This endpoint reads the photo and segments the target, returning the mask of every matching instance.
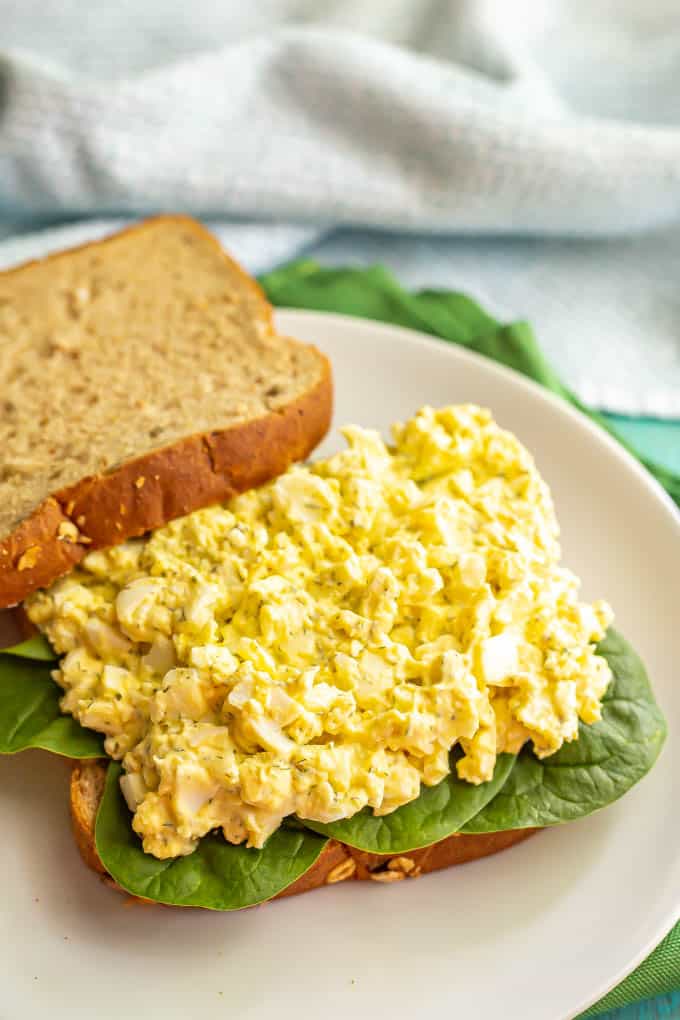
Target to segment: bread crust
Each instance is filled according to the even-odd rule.
[[[176,517],[227,499],[282,473],[293,461],[305,459],[328,431],[332,414],[333,392],[331,368],[327,358],[314,348],[319,360],[319,378],[315,386],[288,404],[261,417],[220,430],[193,435],[129,461],[103,474],[91,475],[45,499],[10,535],[0,541],[0,609],[12,606],[40,587],[44,587],[68,572],[90,550],[115,545],[161,526]],[[261,299],[265,321],[271,326],[271,309],[258,285],[235,262],[223,254]],[[181,220],[221,250],[216,238],[189,217],[158,217],[167,220]],[[152,221],[147,221],[125,231],[142,230]],[[67,251],[49,257],[54,260],[68,256]]]
[[[323,886],[348,881],[367,880],[388,884],[471,861],[496,853],[524,840],[540,830],[534,829],[520,829],[477,835],[454,834],[431,846],[396,856],[365,853],[331,839],[313,866],[295,882],[277,895],[275,899],[310,891]],[[70,784],[71,815],[75,840],[84,862],[112,886],[123,892],[107,872],[97,853],[95,842],[95,821],[104,786],[107,763],[100,760],[77,762],[73,765]],[[131,897],[142,902],[150,902],[138,897]]]
[[[262,303],[263,318],[273,329],[273,311],[260,285],[222,247],[217,238],[197,220],[186,214],[165,213],[146,218],[98,239],[57,251],[43,257],[29,260],[4,270],[0,274],[5,280],[33,266],[53,263],[85,250],[95,250],[106,246],[113,237],[118,238],[143,231],[162,223],[181,224],[183,228],[190,231],[215,248],[230,267],[241,277],[242,281]]]

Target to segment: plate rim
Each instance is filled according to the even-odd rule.
[[[658,507],[663,507],[664,517],[680,539],[680,513],[673,502],[660,485],[630,453],[598,425],[563,399],[517,371],[460,346],[410,328],[355,316],[306,309],[276,308],[275,321],[281,324],[290,322],[290,332],[295,335],[295,322],[318,323],[321,330],[324,323],[331,323],[348,332],[377,332],[422,349],[446,351],[446,356],[463,364],[474,365],[476,369],[530,394],[532,399],[550,406],[613,457],[627,470],[632,482],[635,477]],[[669,917],[667,925],[661,932],[662,917],[654,927],[656,932],[613,977],[606,978],[593,994],[565,1013],[560,1012],[553,1020],[572,1020],[616,986],[642,962],[680,918],[680,891],[672,911],[659,911],[660,915]]]
[[[428,349],[446,349],[450,357],[475,366],[505,382],[519,387],[560,413],[576,427],[584,431],[636,478],[651,498],[659,503],[680,541],[680,510],[661,485],[642,464],[613,436],[568,401],[516,370],[463,346],[412,328],[347,314],[289,307],[274,308],[275,322],[283,326],[284,331],[295,335],[295,322],[301,320],[311,323],[316,321],[333,323],[339,327],[353,330],[377,332],[397,337],[413,346]],[[647,958],[680,920],[680,890],[677,902],[664,913],[664,920],[660,920],[658,934],[651,937],[615,975],[606,979],[593,997],[589,996],[576,1007],[555,1020],[573,1020],[615,988]]]
[[[413,345],[448,351],[451,356],[479,367],[493,375],[524,388],[535,397],[562,413],[578,427],[584,429],[630,470],[651,494],[663,504],[680,538],[680,510],[663,487],[634,455],[611,434],[566,400],[519,371],[456,343],[412,328],[347,314],[289,307],[274,307],[274,318],[277,323],[290,317],[294,321],[298,318],[312,322],[316,319],[335,322],[338,326],[374,330],[387,334],[396,334],[403,340]],[[281,331],[288,332],[288,326]]]

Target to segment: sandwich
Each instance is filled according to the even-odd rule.
[[[618,799],[649,771],[661,750],[667,730],[639,657],[615,628],[608,603],[581,601],[577,577],[561,564],[557,518],[550,494],[529,452],[482,407],[423,407],[393,426],[390,438],[352,424],[342,430],[346,447],[326,459],[306,460],[329,426],[332,393],[329,363],[314,349],[276,335],[264,296],[200,227],[183,217],[164,217],[107,240],[0,276],[0,316],[4,315],[10,386],[0,436],[6,456],[0,537],[0,600],[31,633],[0,655],[0,752],[39,747],[73,760],[69,798],[76,842],[87,865],[132,897],[170,905],[230,910],[357,879],[390,885],[508,848],[544,828],[587,816]]]

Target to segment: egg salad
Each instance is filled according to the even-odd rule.
[[[26,600],[27,613],[63,657],[54,675],[64,691],[61,708],[104,736],[107,754],[123,762],[122,788],[145,851],[162,859],[188,854],[208,831],[221,828],[226,840],[260,848],[287,815],[326,822],[350,817],[366,805],[381,816],[418,797],[422,784],[437,784],[448,774],[453,746],[461,748],[455,767],[461,779],[477,784],[490,779],[499,752],[516,752],[528,740],[541,758],[577,737],[578,721],[594,723],[611,674],[595,647],[613,618],[606,603],[580,603],[577,578],[560,564],[558,529],[550,494],[527,450],[478,406],[424,407],[406,423],[394,426],[391,446],[375,432],[352,426],[342,430],[348,447],[325,461],[294,467],[264,487],[174,521],[143,539],[89,554],[70,575]]]

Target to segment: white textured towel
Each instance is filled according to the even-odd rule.
[[[222,235],[254,271],[308,249],[324,261],[384,261],[406,282],[464,288],[506,313],[532,319],[547,353],[585,401],[613,410],[680,417],[680,92],[680,9],[674,0],[543,0],[405,0],[318,2],[271,0],[249,5],[193,0],[191,4],[61,0],[0,0],[0,213],[8,224],[96,215],[123,216],[160,209],[187,209],[219,223]],[[5,263],[57,238],[5,240],[0,258]]]

